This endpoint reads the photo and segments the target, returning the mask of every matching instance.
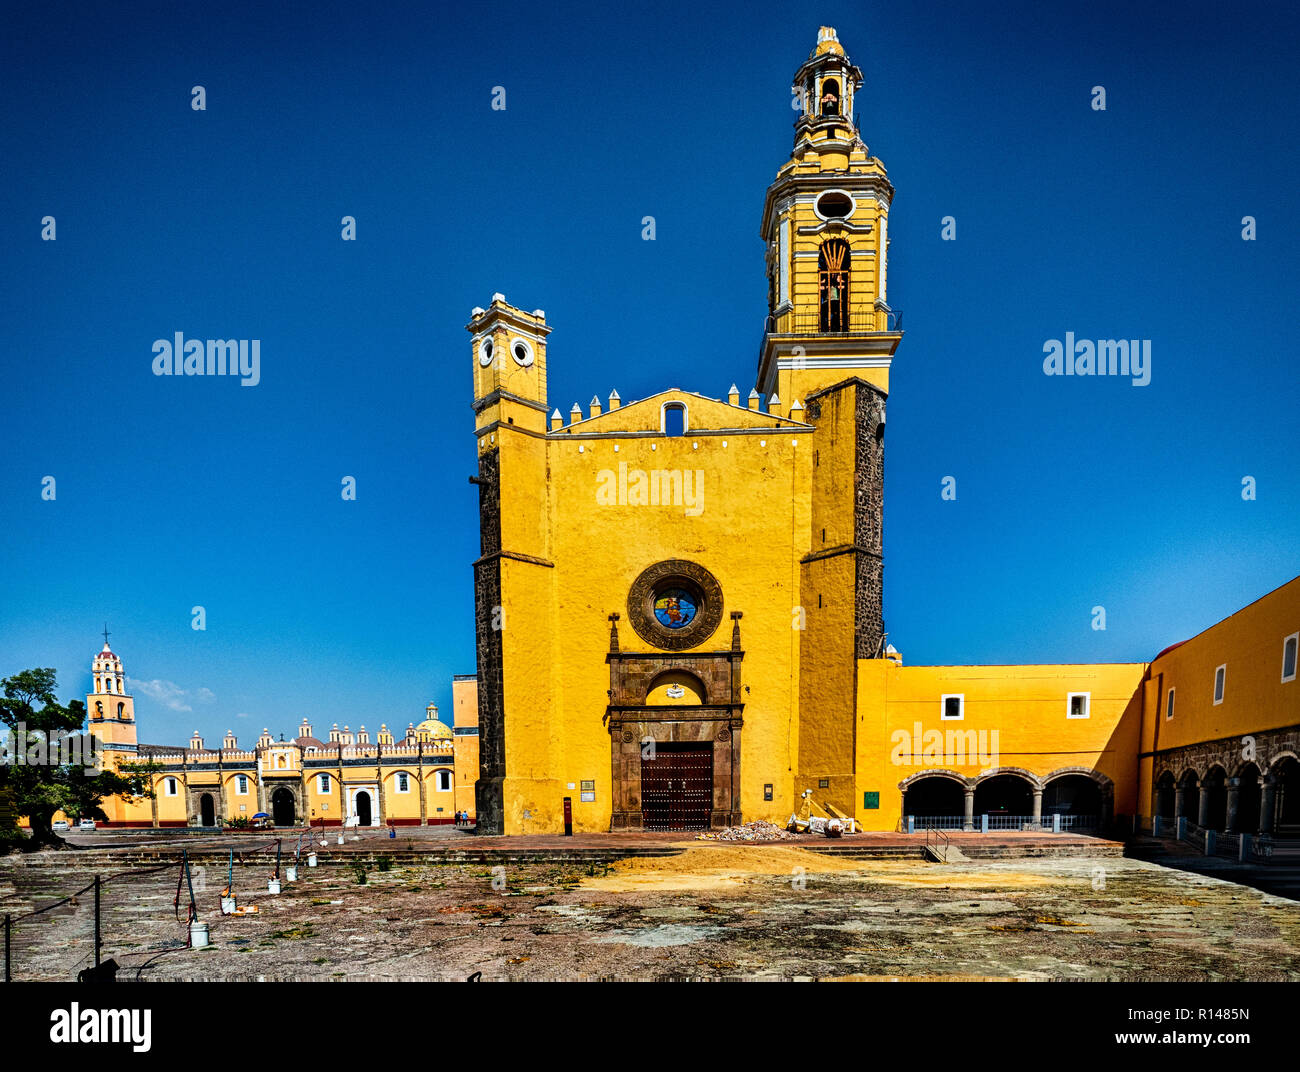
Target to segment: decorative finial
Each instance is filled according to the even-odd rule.
[[[108,646],[109,631],[107,630],[107,626],[105,622],[103,633],[105,640],[105,645]]]

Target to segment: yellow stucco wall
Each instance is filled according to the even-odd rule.
[[[1140,715],[1140,689],[1147,664],[1083,664],[1004,666],[901,666],[889,659],[859,661],[857,780],[857,815],[868,829],[895,830],[903,814],[901,782],[915,774],[944,769],[972,779],[991,769],[1024,769],[1040,779],[1068,768],[1090,768],[1113,781],[1115,815],[1134,814]],[[934,731],[943,734],[975,732],[976,755],[927,755]],[[959,722],[941,719],[941,697],[947,694],[964,696],[964,716]],[[1067,695],[1073,692],[1090,693],[1088,718],[1067,718]],[[880,792],[878,811],[861,809],[863,792]],[[995,756],[991,765],[980,761]]]

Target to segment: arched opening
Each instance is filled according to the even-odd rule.
[[[920,818],[932,818],[943,817],[959,820],[964,817],[964,787],[958,782],[945,776],[927,775],[910,783],[904,791],[903,800],[903,812],[905,816],[914,816]]]
[[[701,705],[707,703],[707,695],[705,687],[698,677],[684,670],[668,670],[658,675],[651,681],[645,700],[646,706],[665,705]]]
[[[664,404],[662,418],[663,431],[666,436],[677,437],[684,435],[687,427],[687,414],[685,405],[678,402]]]
[[[993,816],[1031,816],[1033,811],[1032,787],[1028,780],[1016,774],[999,774],[985,780],[976,785],[974,805],[975,813]]]
[[[1288,756],[1274,766],[1273,771],[1275,782],[1275,811],[1274,832],[1282,836],[1300,836],[1300,763],[1296,758]]]
[[[203,793],[200,799],[200,825],[206,827],[212,827],[216,825],[215,818],[215,804],[213,796],[208,793]]]
[[[1172,772],[1165,771],[1156,782],[1154,809],[1156,815],[1164,819],[1174,819],[1176,814],[1176,786]]]
[[[370,794],[365,791],[359,791],[355,798],[355,807],[358,820],[358,825],[368,827],[372,825],[372,804]]]
[[[1189,770],[1184,773],[1179,781],[1175,790],[1175,808],[1171,815],[1175,817],[1185,817],[1194,822],[1198,821],[1200,791],[1198,778],[1194,771]]]
[[[1216,766],[1207,773],[1202,783],[1201,793],[1202,797],[1201,808],[1205,820],[1200,825],[1207,829],[1221,831],[1225,830],[1227,808],[1226,773],[1223,768]]]
[[[1259,768],[1253,763],[1246,763],[1237,774],[1238,786],[1236,816],[1232,832],[1251,834],[1259,832],[1261,805],[1262,801]]]
[[[823,81],[819,112],[823,116],[837,116],[841,114],[840,105],[840,87],[837,79],[828,78]]]
[[[293,794],[288,788],[280,787],[272,793],[272,818],[275,826],[293,826],[295,822],[295,804]]]
[[[845,332],[850,330],[849,317],[850,285],[850,246],[842,239],[832,239],[821,246],[819,253],[819,280],[820,330],[824,332]]]
[[[1042,807],[1043,814],[1058,814],[1078,817],[1085,816],[1100,819],[1102,812],[1102,795],[1101,788],[1097,781],[1083,774],[1068,774],[1053,779],[1047,783],[1044,789]]]

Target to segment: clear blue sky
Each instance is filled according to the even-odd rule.
[[[620,5],[51,5],[9,6],[0,47],[0,277],[5,387],[0,443],[0,674],[55,665],[65,698],[84,695],[104,620],[133,680],[144,741],[293,730],[299,719],[402,728],[432,699],[449,715],[451,675],[475,670],[470,566],[478,547],[467,314],[495,291],[549,315],[551,404],[563,410],[615,388],[629,400],[675,384],[715,396],[752,386],[766,297],[759,219],[764,190],[791,147],[790,77],[829,22],[867,77],[858,104],[865,138],[898,189],[891,218],[890,298],[907,330],[894,365],[886,464],[886,616],[891,639],[911,663],[1145,660],[1300,573],[1296,348],[1300,32],[1280,6],[1080,4],[749,4],[710,12],[696,4]],[[1044,377],[1042,345],[1067,333],[1153,340],[1152,384]],[[151,344],[174,334],[261,339],[261,384],[151,375]],[[341,216],[356,216],[359,241],[340,241]],[[1258,241],[1241,241],[1242,216],[1258,218]],[[943,216],[957,217],[957,242],[939,240]],[[642,216],[657,217],[657,242],[640,240]],[[357,477],[357,502],[340,500],[342,476]],[[44,215],[57,218],[57,242],[39,240]],[[957,502],[939,499],[945,475],[958,478]],[[1258,500],[1241,501],[1242,476],[1257,478]],[[191,606],[206,607],[207,631],[190,629]],[[194,84],[207,88],[207,111],[190,110]],[[1107,631],[1089,628],[1095,604],[1107,607]],[[1107,111],[1090,108],[1092,86],[1106,86]],[[43,476],[57,478],[57,500],[41,501]],[[496,85],[506,88],[506,111],[490,109]]]

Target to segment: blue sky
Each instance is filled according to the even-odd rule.
[[[0,674],[52,664],[67,698],[84,694],[105,619],[135,687],[142,740],[292,731],[299,719],[402,728],[432,699],[449,715],[451,675],[474,671],[471,564],[478,546],[467,314],[495,291],[549,315],[551,404],[563,409],[615,388],[629,400],[675,384],[715,396],[752,385],[766,298],[759,219],[764,190],[791,148],[790,76],[812,48],[819,23],[833,24],[867,82],[857,101],[864,137],[898,188],[891,219],[890,299],[907,331],[893,367],[886,470],[886,627],[910,663],[1145,660],[1300,573],[1294,321],[1299,144],[1296,17],[1258,5],[975,5],[767,4],[706,11],[698,5],[513,5],[27,5],[10,8],[0,48],[0,300],[4,329],[4,417],[0,432]],[[174,334],[262,340],[261,384],[151,375],[152,342]],[[1043,376],[1042,345],[1065,335],[1152,339],[1152,383]],[[596,310],[621,324],[617,341],[594,329]],[[357,218],[358,242],[340,241],[342,216]],[[357,477],[357,501],[341,501],[342,476]],[[43,216],[57,218],[57,241],[39,240]],[[190,109],[191,86],[206,87],[207,111]],[[642,216],[657,218],[657,241],[641,241]],[[1241,241],[1244,215],[1257,217],[1258,240]],[[945,215],[957,218],[957,241],[939,239]],[[1090,108],[1092,86],[1106,87],[1107,111]],[[1107,630],[1091,629],[1092,606],[1106,606]],[[939,498],[946,475],[957,477],[957,501]],[[190,628],[193,605],[206,607],[206,631]],[[1257,479],[1257,500],[1241,500],[1244,475]],[[57,500],[41,500],[44,476],[57,478]],[[490,109],[493,86],[506,88],[506,110]]]

